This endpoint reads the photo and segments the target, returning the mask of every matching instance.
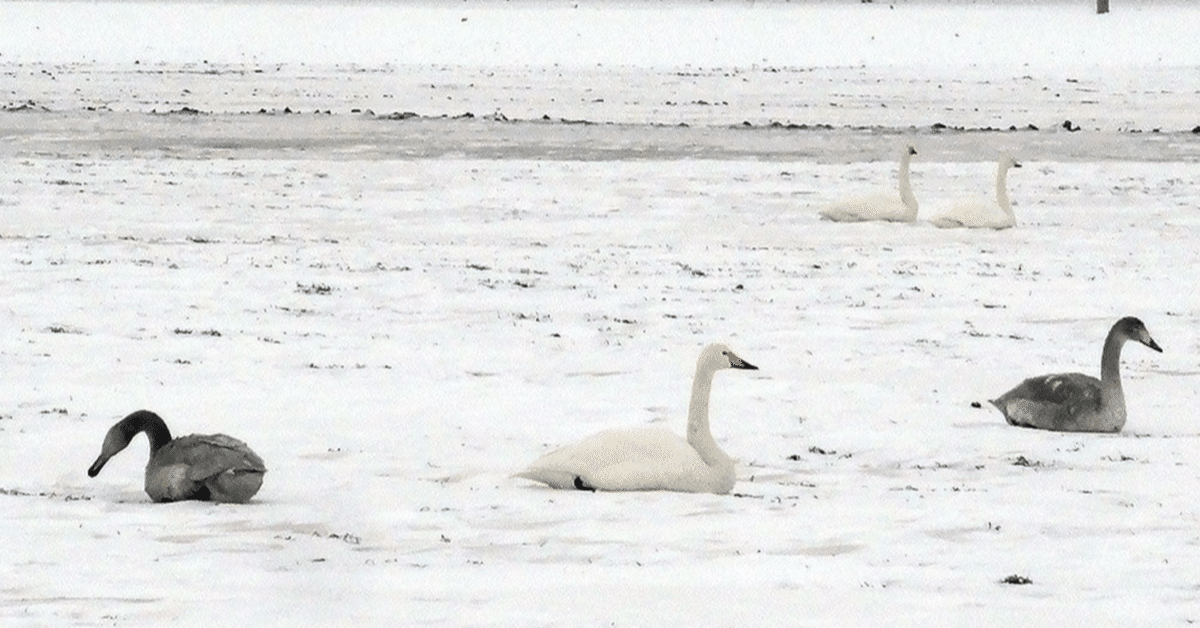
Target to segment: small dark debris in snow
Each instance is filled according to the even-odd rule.
[[[1200,135],[1200,125],[1196,125],[1191,131],[1192,134],[1195,134]]]
[[[1000,581],[1002,584],[1017,585],[1028,585],[1034,583],[1030,578],[1023,576],[1014,574],[1006,577]]]
[[[376,117],[380,120],[397,121],[401,121],[419,117],[419,114],[411,111],[405,111],[401,112],[395,112]]]
[[[468,269],[480,271],[486,271],[492,269],[485,265],[473,263],[468,263],[466,266]]]
[[[327,538],[333,539],[337,539],[352,545],[361,545],[361,538],[348,532],[341,535],[333,533],[329,534]]]
[[[812,446],[807,450],[811,453],[821,455],[836,455],[837,452],[833,450],[826,450],[817,446]]]
[[[973,408],[977,409],[981,409],[982,408],[982,404],[978,401],[974,401],[969,405]]]
[[[194,331],[190,329],[176,328],[172,332],[177,335],[190,335],[194,334],[203,336],[220,337],[223,335],[217,330],[213,329],[197,331]]]
[[[1080,130],[1082,128],[1073,123],[1068,119],[1063,122],[1061,126],[1064,129],[1070,132],[1075,132]]]
[[[50,110],[43,106],[37,105],[34,100],[29,100],[22,103],[0,107],[0,111],[11,113],[18,112],[32,112],[34,111],[45,112]]]
[[[1032,461],[1028,459],[1023,455],[1019,455],[1013,462],[1013,466],[1019,466],[1023,467],[1032,468],[1041,467],[1042,463],[1036,461]]]
[[[305,285],[305,284],[296,283],[296,291],[304,294],[315,295],[329,295],[334,289],[330,286],[325,284],[315,283]]]
[[[699,277],[703,277],[707,276],[707,273],[701,270],[692,268],[690,265],[682,263],[677,262],[676,265],[682,270],[689,273],[693,276]]]
[[[11,489],[0,487],[0,495],[20,497],[39,497],[55,499],[60,497],[65,501],[90,501],[92,497],[85,495],[63,494],[42,491],[36,493],[28,492],[17,489]]]

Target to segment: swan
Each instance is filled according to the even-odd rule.
[[[730,492],[736,482],[734,462],[716,443],[709,429],[709,401],[713,377],[717,371],[730,368],[757,370],[755,366],[743,360],[722,344],[711,344],[703,349],[697,362],[689,407],[686,441],[665,428],[643,427],[605,430],[574,444],[556,450],[535,461],[525,470],[513,476],[546,484],[553,488],[616,491],[650,491],[655,490],[723,494]]]
[[[918,153],[911,144],[900,151],[899,190],[882,190],[860,197],[843,200],[830,205],[818,212],[823,218],[837,222],[882,221],[903,222],[911,222],[917,219],[918,204],[911,187],[909,170],[911,158]]]
[[[109,459],[124,449],[139,432],[145,432],[150,442],[150,456],[145,473],[145,491],[155,502],[168,502],[184,500],[205,500],[241,503],[247,502],[257,493],[266,470],[262,459],[243,442],[223,434],[191,435],[173,439],[163,419],[153,412],[140,409],[119,421],[106,434],[100,455],[88,470],[89,477],[96,477]]]
[[[1158,352],[1163,351],[1152,338],[1141,320],[1134,317],[1124,317],[1114,324],[1105,340],[1101,361],[1101,379],[1078,373],[1053,374],[1029,378],[991,402],[1003,413],[1008,423],[1015,426],[1069,432],[1120,432],[1126,421],[1126,406],[1120,379],[1119,363],[1122,346],[1127,340],[1134,340]]]
[[[930,223],[941,228],[975,228],[1002,229],[1014,227],[1016,223],[1007,191],[1007,173],[1010,168],[1020,168],[1021,164],[1008,154],[1001,157],[998,163],[996,178],[996,195],[995,202],[984,199],[974,199],[959,201],[930,219]]]

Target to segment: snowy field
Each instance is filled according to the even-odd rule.
[[[0,107],[0,357],[0,622],[5,626],[307,625],[572,626],[1192,625],[1200,620],[1200,294],[1196,289],[1200,249],[1200,38],[1200,6],[1113,1],[1112,15],[1092,16],[1092,3],[947,5],[872,3],[566,4],[296,4],[7,3],[0,5]],[[557,492],[508,477],[544,452],[608,427],[657,423],[682,433],[694,362],[703,345],[719,340],[762,369],[717,374],[711,402],[714,436],[740,463],[734,495]],[[110,424],[139,407],[158,411],[176,434],[224,432],[249,442],[269,466],[262,492],[249,505],[153,504],[142,491],[143,437],[91,480],[85,475]],[[1127,345],[1122,365],[1130,419],[1121,435],[1056,434],[1012,428],[985,402],[1031,374],[1099,370],[1100,342],[1122,315],[1140,316],[1165,352]],[[943,231],[926,224],[833,224],[816,219],[822,204],[894,181],[898,149],[916,145],[911,175],[922,212],[959,197],[990,194],[998,153],[1009,150],[1025,164],[1008,177],[1019,226],[1005,231]]]

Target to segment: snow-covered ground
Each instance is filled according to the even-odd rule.
[[[1115,1],[1111,16],[1091,16],[1089,2],[1052,5],[824,4],[428,5],[5,3],[0,11],[0,321],[9,332],[0,336],[0,617],[6,625],[618,625],[1188,625],[1200,620],[1200,388],[1200,246],[1200,125],[1197,7]],[[554,492],[508,476],[547,450],[607,427],[654,423],[682,431],[693,365],[701,346],[722,340],[762,370],[719,373],[713,390],[713,433],[740,465],[734,496]],[[270,468],[260,495],[248,505],[152,504],[140,489],[147,448],[141,438],[93,480],[85,474],[110,423],[143,406],[161,413],[176,434],[225,432],[249,442]],[[1130,419],[1122,435],[1070,435],[1011,429],[986,402],[1030,374],[1069,370],[1097,374],[1101,340],[1121,315],[1141,316],[1165,353],[1130,344],[1123,363]],[[914,143],[913,183],[923,207],[990,192],[997,153],[1010,150],[1025,164],[1008,178],[1020,226],[1003,232],[942,231],[928,225],[832,224],[815,218],[822,203],[894,180],[896,151]]]

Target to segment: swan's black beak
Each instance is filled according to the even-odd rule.
[[[740,358],[734,357],[731,356],[731,368],[739,369],[752,370],[758,370],[758,367],[745,361]]]
[[[1022,166],[1022,164],[1018,162],[1014,162],[1012,166],[1012,167],[1017,168],[1021,168]]]
[[[109,459],[102,455],[90,466],[87,472],[89,477],[96,477]]]
[[[1150,348],[1158,352],[1162,353],[1163,351],[1159,345],[1151,338],[1148,336],[1140,341]]]

